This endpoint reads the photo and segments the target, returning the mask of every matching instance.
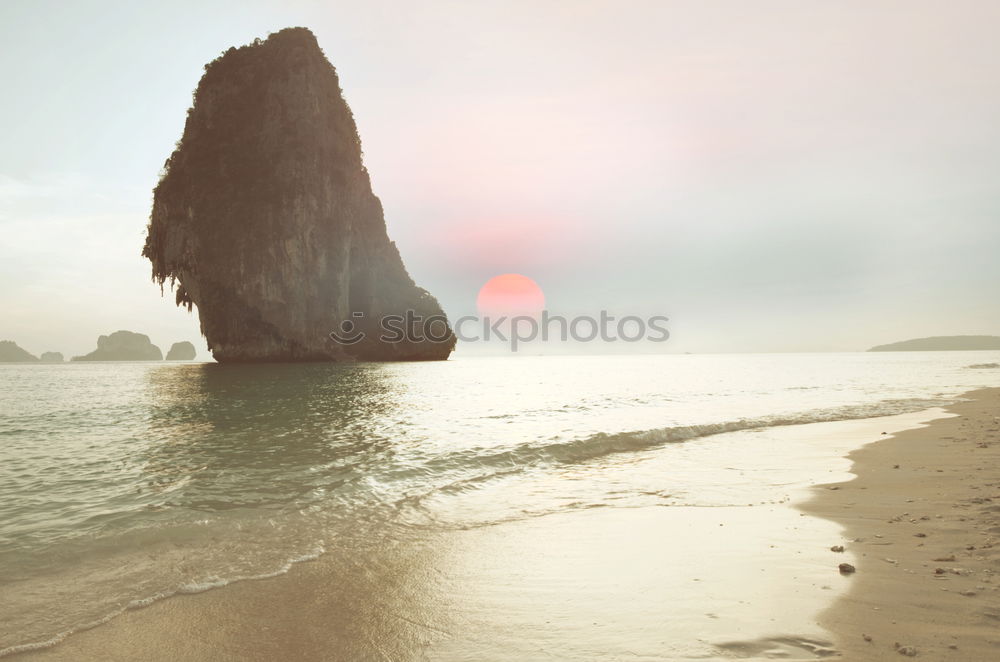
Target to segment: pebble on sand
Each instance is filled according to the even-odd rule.
[[[856,572],[856,568],[852,565],[848,563],[841,563],[838,567],[841,574],[850,574]]]

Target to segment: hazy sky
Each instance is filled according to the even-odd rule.
[[[149,263],[140,257],[153,185],[181,130],[204,64],[228,49],[292,24],[311,27],[337,71],[359,126],[368,168],[409,272],[455,316],[474,312],[478,287],[496,273],[522,272],[541,284],[550,310],[560,313],[666,314],[671,318],[671,351],[851,350],[921,335],[1000,333],[1000,50],[997,46],[1000,2],[896,0],[717,0],[468,2],[52,2],[5,0],[0,4],[0,60],[4,84],[0,115],[0,339],[12,339],[35,354],[54,349],[73,356],[94,349],[96,336],[122,328],[146,333],[165,350],[174,340],[199,340],[197,320],[151,283]]]

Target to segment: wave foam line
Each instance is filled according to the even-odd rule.
[[[665,427],[647,430],[597,434],[572,440],[545,443],[527,442],[506,450],[494,451],[482,447],[461,452],[428,462],[426,469],[456,469],[471,466],[508,469],[461,480],[441,489],[455,489],[459,486],[518,471],[528,467],[555,464],[575,464],[614,454],[643,451],[668,443],[677,443],[719,434],[764,428],[846,420],[854,420],[907,413],[949,404],[949,400],[908,399],[886,401],[874,404],[855,405],[823,410],[814,410],[797,414],[744,419],[717,423]]]
[[[144,608],[158,601],[178,595],[196,594],[238,582],[268,579],[288,573],[296,563],[316,560],[325,553],[325,547],[319,546],[313,551],[293,558],[284,563],[278,570],[258,575],[240,575],[227,579],[213,577],[200,582],[194,582],[182,585],[171,591],[165,591],[148,597],[133,600],[126,605],[94,621],[61,632],[46,640],[15,645],[0,650],[0,658],[19,653],[49,648],[61,642],[71,635],[92,629],[104,624],[127,611]]]

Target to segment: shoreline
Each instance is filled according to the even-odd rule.
[[[994,473],[1000,461],[1000,387],[966,392],[964,400],[945,408],[950,417],[936,419],[920,427],[885,436],[848,454],[854,479],[814,487],[814,497],[796,506],[808,515],[826,518],[844,526],[845,553],[830,552],[831,564],[852,563],[857,571],[849,576],[850,588],[822,613],[819,623],[834,636],[836,648],[846,659],[893,660],[911,656],[937,660],[985,661],[1000,659],[1000,482]]]
[[[300,659],[327,659],[331,650],[372,653],[369,649],[354,649],[349,640],[365,639],[374,632],[392,636],[376,645],[395,659],[461,659],[471,642],[460,637],[450,645],[455,606],[442,587],[466,591],[491,574],[479,568],[451,588],[436,558],[444,550],[458,546],[481,551],[507,548],[507,554],[517,555],[526,541],[551,552],[561,526],[567,539],[604,529],[606,540],[641,529],[652,532],[627,561],[648,572],[687,566],[669,563],[663,546],[676,531],[695,525],[682,516],[683,507],[585,511],[446,536],[447,544],[429,540],[387,553],[368,544],[351,550],[347,558],[334,556],[301,566],[277,578],[233,583],[219,590],[168,598],[141,609],[130,610],[95,628],[78,631],[54,646],[14,653],[9,659],[76,659],[99,654],[108,659],[130,659],[143,652],[152,659],[266,659],[294,651]],[[935,467],[950,462],[949,456],[931,458],[929,454],[962,441],[957,431],[945,444],[937,440],[939,423],[966,421],[963,408],[974,408],[984,431],[996,426],[990,407],[996,411],[1000,388],[966,393],[975,400],[946,407],[959,417],[940,418],[940,409],[894,416],[817,423],[729,433],[725,436],[763,434],[809,441],[803,448],[827,458],[814,465],[835,476],[812,475],[807,484],[794,488],[795,500],[764,508],[713,509],[718,518],[702,532],[702,540],[720,544],[715,533],[744,527],[734,539],[732,563],[752,549],[745,545],[759,525],[773,530],[780,513],[792,512],[826,524],[827,534],[815,536],[786,521],[787,538],[780,535],[748,556],[751,565],[717,583],[718,590],[732,594],[736,582],[754,581],[747,572],[767,572],[792,557],[767,557],[782,546],[788,554],[808,556],[803,567],[786,566],[782,585],[769,585],[771,600],[785,603],[775,616],[774,637],[755,638],[762,631],[755,624],[741,641],[714,639],[720,657],[767,658],[792,655],[796,659],[841,655],[847,659],[900,659],[894,643],[915,647],[925,659],[993,660],[988,624],[966,637],[982,639],[982,645],[942,639],[937,646],[926,641],[926,624],[912,628],[919,637],[905,631],[912,621],[896,607],[915,598],[886,588],[885,581],[872,585],[882,568],[909,568],[907,557],[884,544],[891,541],[885,531],[854,531],[854,518],[863,526],[902,529],[902,522],[881,523],[909,509],[920,524],[927,525],[906,487],[910,463],[951,479],[952,471],[938,473]],[[384,621],[386,615],[366,605],[369,598],[402,580],[413,585],[398,606],[403,623]],[[928,457],[914,462],[913,447],[893,450],[902,469],[885,469],[882,455],[867,461],[863,454],[891,442],[904,443],[914,434],[931,446]],[[815,600],[817,591],[829,591],[836,578],[844,588],[829,597],[808,621],[825,631],[832,642],[808,638],[821,634],[802,629],[796,600]],[[508,573],[520,573],[524,559],[493,569],[493,586],[508,590]],[[353,582],[367,564],[383,575],[376,586],[341,587],[343,581]],[[635,634],[649,635],[648,609],[630,622]],[[858,489],[870,502],[890,504],[891,516],[858,504]],[[962,446],[984,472],[983,451],[972,441]],[[853,576],[837,577],[837,563],[850,562],[859,569]],[[875,479],[876,486],[861,485],[851,474],[871,478],[870,472],[893,472]],[[707,592],[712,586],[707,567],[693,580]],[[916,551],[930,548],[929,537],[907,539]],[[887,621],[902,620],[904,626],[876,624],[870,613],[885,615]],[[896,581],[908,588],[914,583],[911,574],[897,573]],[[822,548],[827,543],[847,546],[843,555]],[[633,590],[642,590],[649,576],[636,578]],[[508,659],[501,649],[482,659]],[[931,610],[941,604],[935,584]],[[564,583],[565,597],[580,591]],[[549,566],[540,577],[551,577],[555,568]],[[939,522],[955,524],[943,512]],[[900,510],[893,505],[901,499],[908,507]],[[954,633],[945,626],[940,634],[950,637]],[[877,438],[882,429],[896,434]],[[830,526],[846,527],[839,536]],[[934,657],[937,648],[951,654]],[[866,543],[852,543],[853,538],[866,538]],[[880,560],[892,556],[897,565]],[[947,579],[930,579],[945,586]],[[571,544],[563,552],[576,553]],[[962,600],[978,599],[952,594]],[[1000,604],[995,612],[1000,623]]]

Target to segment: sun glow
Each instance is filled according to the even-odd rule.
[[[482,286],[477,297],[477,308],[481,316],[490,317],[523,315],[534,316],[540,315],[545,307],[545,296],[540,286],[532,279],[521,274],[509,273],[493,277]]]

